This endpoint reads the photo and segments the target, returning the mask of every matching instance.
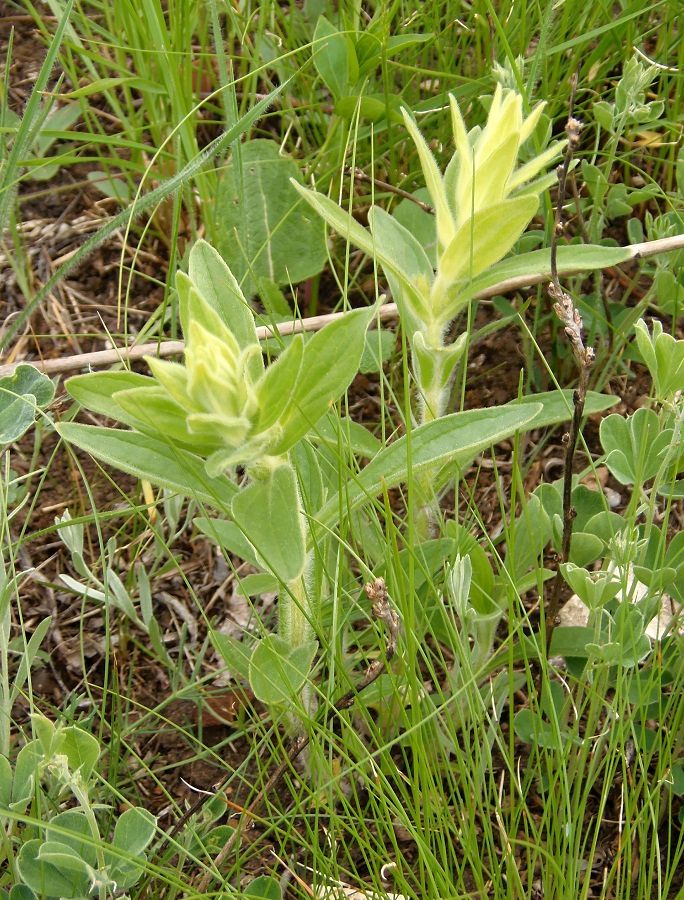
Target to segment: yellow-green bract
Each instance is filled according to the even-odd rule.
[[[455,368],[465,350],[465,335],[450,344],[445,342],[447,327],[472,299],[472,281],[500,261],[513,247],[538,209],[540,193],[555,181],[556,174],[544,171],[560,153],[564,142],[556,142],[521,166],[517,164],[521,148],[533,133],[545,106],[540,102],[526,118],[522,113],[523,99],[518,93],[496,88],[485,126],[467,130],[456,99],[450,96],[451,118],[455,151],[443,174],[413,118],[404,110],[404,121],[417,149],[425,181],[435,210],[437,239],[436,268],[431,263],[423,247],[409,229],[379,207],[373,207],[368,214],[370,230],[366,230],[332,200],[293,181],[294,186],[313,208],[341,235],[376,259],[383,268],[398,306],[411,346],[420,409],[419,420],[425,422],[444,414]]]
[[[341,234],[370,254],[376,256],[389,278],[398,284],[397,300],[411,323],[424,333],[428,345],[434,345],[435,331],[440,332],[462,307],[459,288],[505,256],[526,228],[537,209],[540,193],[556,180],[555,172],[546,173],[547,166],[561,153],[564,142],[556,142],[521,166],[517,165],[521,149],[532,134],[542,114],[544,103],[539,103],[527,117],[522,116],[522,96],[512,91],[504,91],[499,85],[495,92],[485,126],[467,130],[457,101],[450,95],[451,117],[455,151],[443,174],[426,142],[412,117],[404,109],[404,120],[417,149],[425,181],[435,210],[438,242],[437,268],[433,270],[421,246],[407,229],[374,206],[369,215],[370,233],[354,222],[330,200],[298,184],[294,185],[308,202]]]
[[[96,411],[106,411],[145,435],[162,435],[179,448],[206,457],[206,472],[213,478],[238,463],[258,470],[280,465],[285,454],[314,427],[347,388],[359,367],[366,330],[374,309],[353,310],[309,338],[297,334],[274,363],[265,368],[251,310],[226,264],[208,244],[199,241],[191,251],[189,276],[179,272],[176,279],[180,317],[186,340],[184,364],[146,357],[154,379],[123,372],[81,376],[70,379],[66,386],[75,398]]]

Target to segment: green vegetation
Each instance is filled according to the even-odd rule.
[[[0,898],[354,898],[440,900],[473,897],[641,898],[682,896],[684,798],[684,278],[683,46],[674,4],[549,2],[302,3],[24,1],[11,5],[0,93],[0,258],[9,309],[0,338],[0,682]]]

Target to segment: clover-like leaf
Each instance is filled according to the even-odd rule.
[[[672,335],[665,333],[661,321],[653,320],[651,334],[642,318],[635,325],[636,340],[640,352],[649,370],[654,385],[656,398],[662,402],[669,399],[678,391],[684,390],[684,340],[676,340]]]
[[[662,428],[657,415],[652,409],[640,408],[628,419],[614,413],[601,421],[600,432],[601,445],[606,453],[606,466],[620,483],[641,485],[656,475],[671,444],[672,429]]]
[[[23,844],[16,860],[17,869],[24,883],[34,891],[40,898],[62,898],[66,900],[87,896],[89,892],[90,874],[88,866],[78,853],[66,844],[56,841],[47,842],[35,838]]]
[[[25,364],[20,364],[12,375],[0,378],[0,445],[13,443],[19,439],[33,423],[40,408],[45,406],[51,401],[54,394],[54,385],[49,379],[32,366]]]
[[[598,610],[602,608],[619,594],[623,586],[621,581],[616,574],[605,571],[594,573],[572,563],[562,564],[562,572],[565,580],[586,606],[591,610]]]
[[[59,746],[59,752],[66,755],[70,769],[74,772],[79,771],[83,780],[87,781],[90,777],[100,755],[101,751],[97,738],[75,725],[65,727],[58,732],[60,737]]]
[[[112,845],[123,853],[121,855],[111,850],[105,853],[109,876],[119,889],[128,889],[142,876],[144,870],[142,864],[146,859],[144,851],[154,837],[156,826],[156,818],[148,811],[140,807],[134,807],[124,811],[116,822]],[[137,860],[129,859],[130,855],[139,859]]]
[[[276,141],[257,139],[241,145],[239,163],[235,154],[225,168],[219,184],[215,217],[218,227],[217,247],[241,287],[241,293],[250,298],[257,292],[259,279],[265,278],[279,285],[295,284],[320,273],[327,258],[323,224],[299,198],[289,179],[301,178],[297,163],[283,154],[281,146]],[[242,321],[247,327],[246,314],[251,312],[245,304]]]
[[[96,851],[93,841],[93,837],[90,825],[86,816],[81,810],[73,809],[59,813],[51,819],[46,831],[46,839],[60,842],[68,846],[87,864],[94,867],[96,863]]]
[[[272,877],[263,875],[258,877],[248,884],[244,889],[244,895],[245,900],[282,900],[282,892],[279,881]]]

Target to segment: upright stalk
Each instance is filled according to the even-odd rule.
[[[315,639],[316,632],[314,627],[318,611],[316,603],[312,599],[311,588],[311,573],[314,557],[310,551],[306,556],[302,572],[295,578],[287,582],[285,589],[279,594],[279,635],[292,650],[296,649]],[[301,691],[300,699],[306,717],[313,717],[316,711],[315,697],[307,680]],[[300,493],[298,488],[295,492],[296,500],[296,517],[299,522],[304,521],[304,511]],[[295,731],[299,732],[303,731],[303,724],[298,715],[291,716]],[[286,464],[291,467],[296,481],[296,473],[291,461]],[[306,528],[307,543],[311,536],[310,529]]]
[[[9,673],[8,648],[10,636],[10,594],[3,563],[0,569],[0,755],[9,756],[10,746],[10,734],[11,712]],[[0,555],[0,564],[2,560]]]
[[[307,576],[310,563],[307,559],[307,568],[303,574],[287,584],[279,599],[279,634],[293,648],[298,647],[313,638],[315,633],[312,624],[313,611],[310,602],[307,587]]]
[[[6,569],[3,546],[8,529],[7,514],[7,498],[2,487],[8,482],[9,478],[0,478],[0,755],[9,756],[10,746],[10,733],[11,711],[8,648],[10,637],[11,618],[10,613],[11,585]],[[3,461],[5,465],[5,475],[9,475],[8,454]]]
[[[438,321],[432,321],[420,336],[414,335],[412,343],[414,371],[418,388],[418,424],[423,425],[445,416],[450,392],[450,386],[455,367],[463,352],[464,340],[460,337],[454,344],[448,345],[444,343],[444,329]],[[415,533],[419,540],[427,540],[434,531],[439,510],[435,483],[440,471],[440,466],[419,474],[416,478]]]

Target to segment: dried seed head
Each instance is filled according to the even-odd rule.
[[[573,151],[579,146],[580,140],[580,134],[582,127],[582,123],[577,119],[573,117],[570,117],[567,122],[566,127],[566,132],[570,146]]]

